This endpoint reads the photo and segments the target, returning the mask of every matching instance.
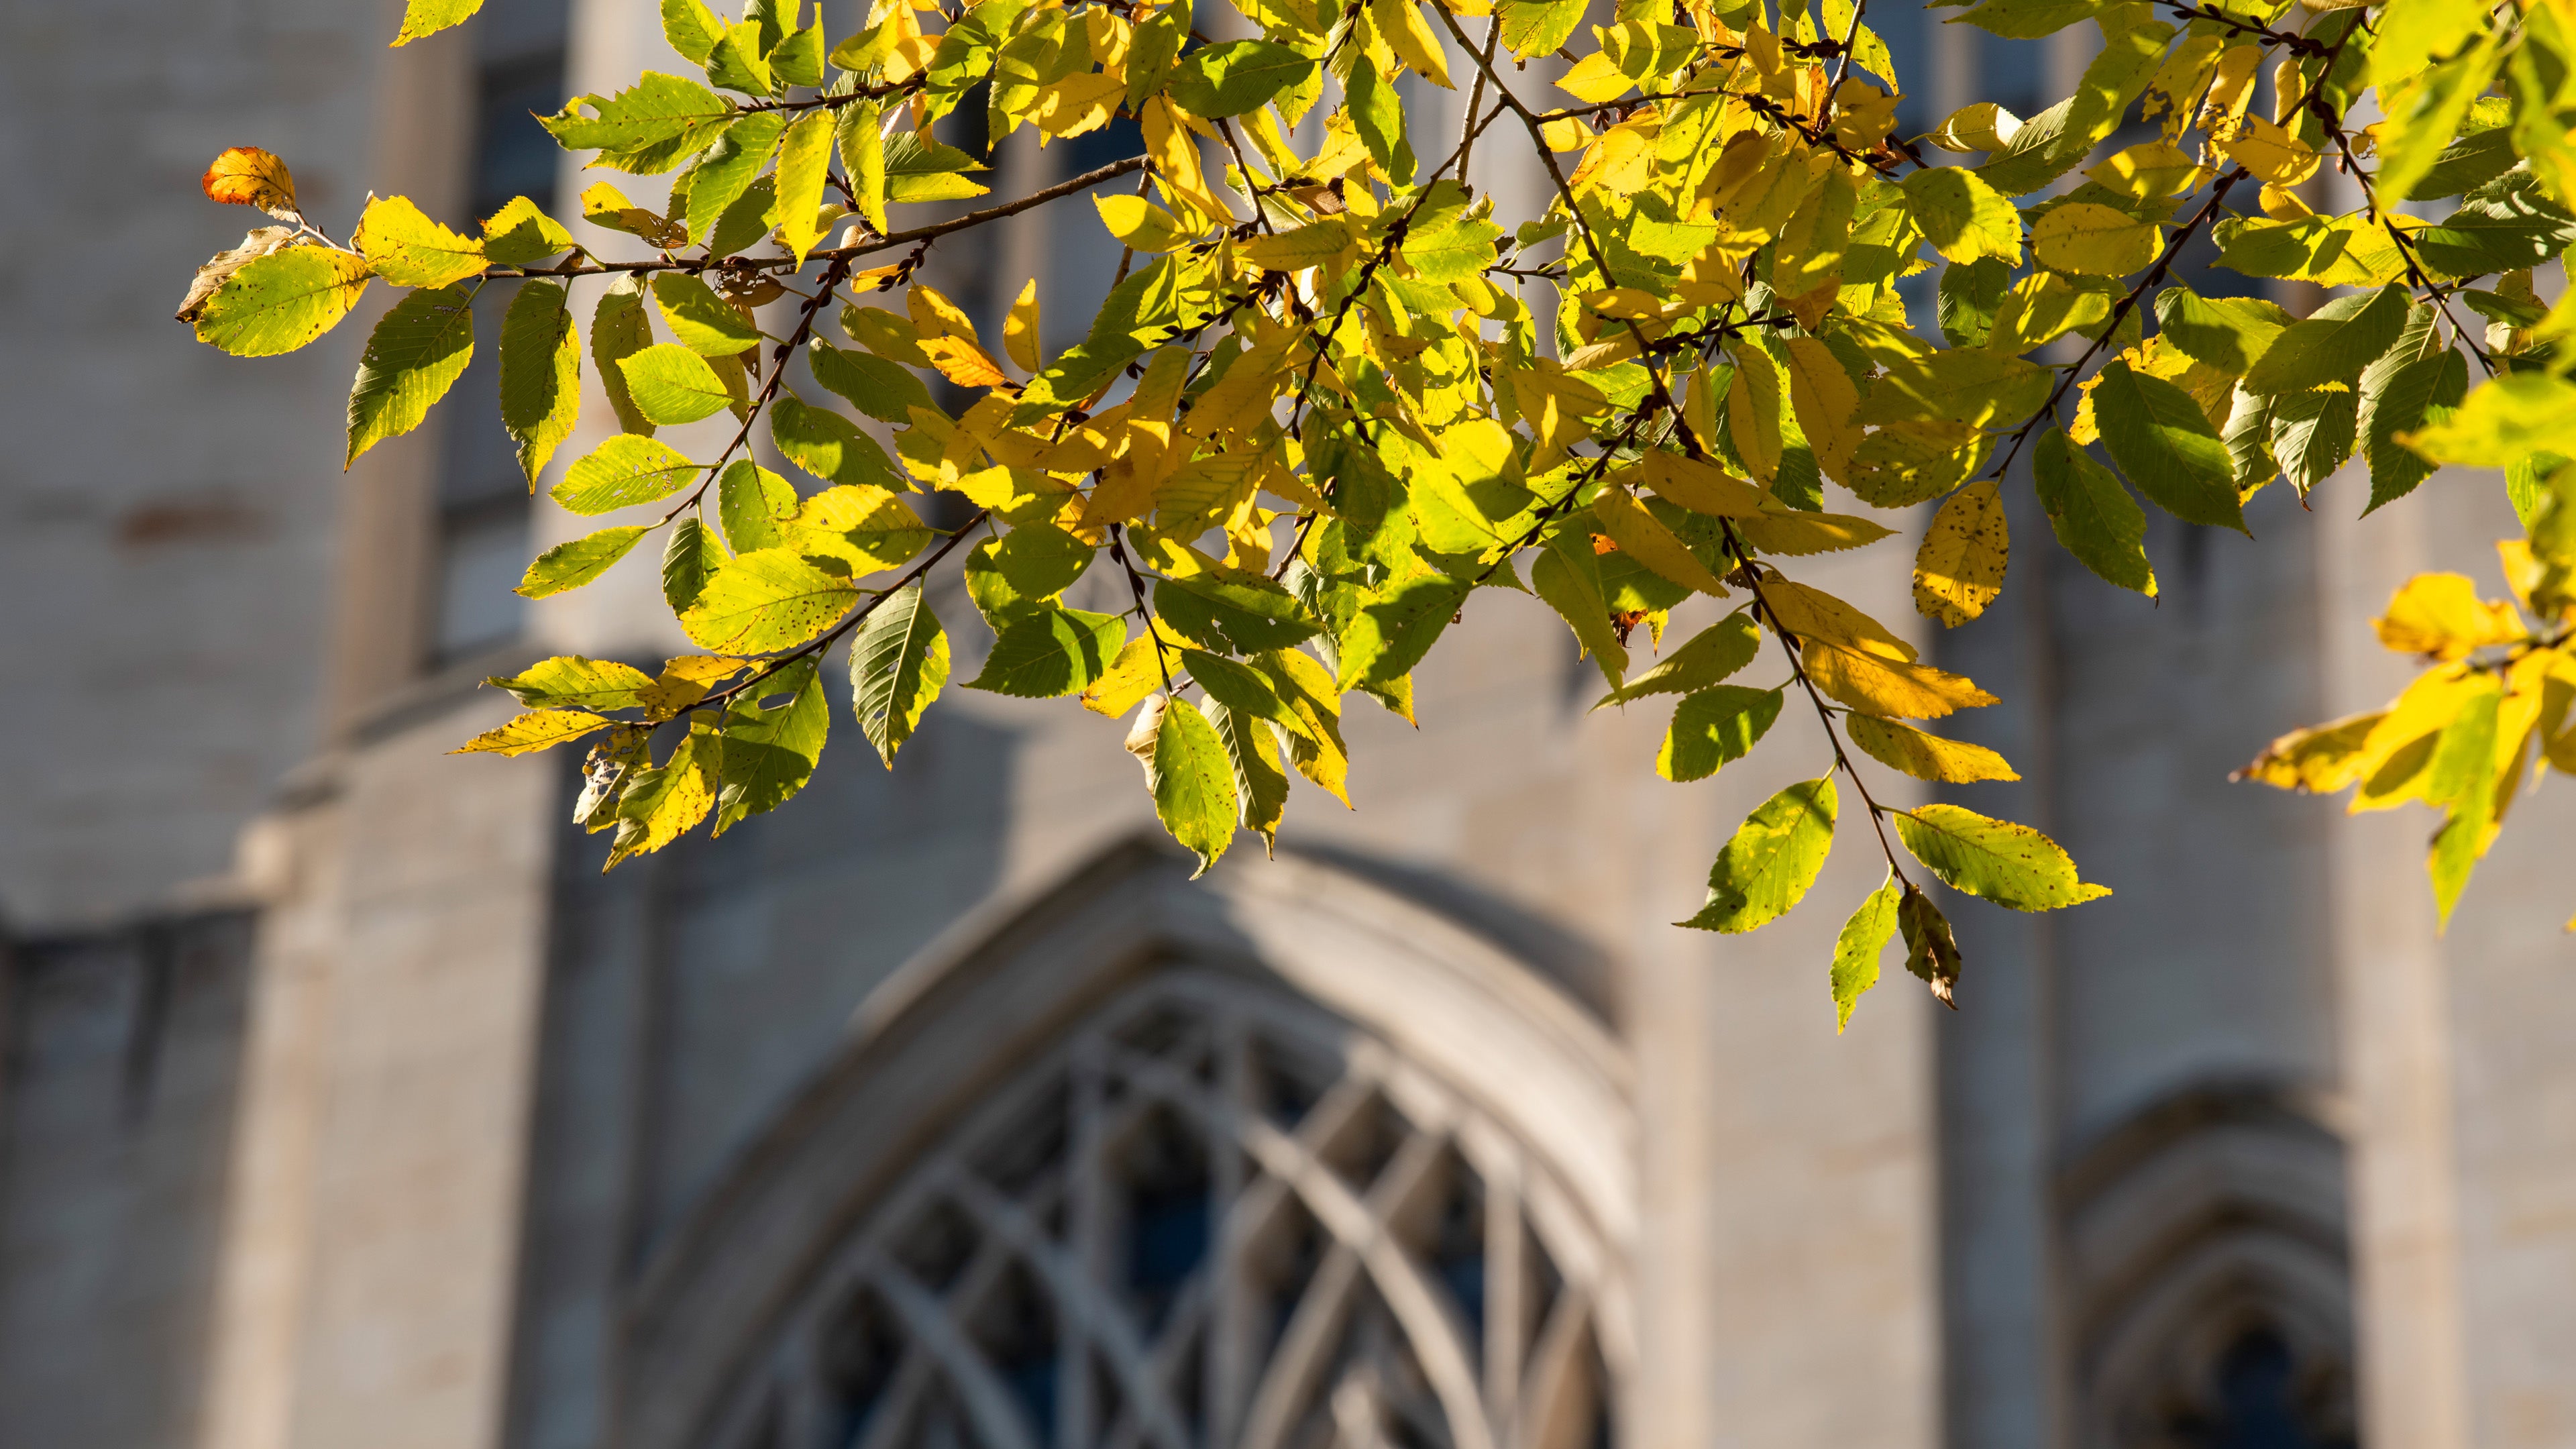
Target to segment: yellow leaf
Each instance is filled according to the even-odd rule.
[[[2349,808],[2354,813],[2387,809],[2424,795],[2433,751],[2443,729],[2453,721],[2470,698],[2489,687],[2487,676],[2455,661],[2428,670],[2408,686],[2369,733],[2354,764],[2354,774],[2362,783]]]
[[[1371,0],[1371,13],[1377,29],[1404,65],[1439,87],[1454,89],[1446,67],[1444,49],[1413,0]]]
[[[2159,141],[2129,146],[2081,173],[2110,190],[2141,200],[2187,193],[2209,178],[2209,169],[2198,164],[2188,152],[2169,142]]]
[[[1940,738],[1904,725],[1861,714],[1847,716],[1844,723],[1850,739],[1871,757],[1914,778],[1939,782],[2013,781],[2020,778],[2003,756],[1982,746]]]
[[[2446,572],[2416,575],[2393,594],[2387,614],[2372,622],[2382,644],[2393,652],[2424,655],[2446,661],[2460,659],[2478,648],[2515,642],[2528,636],[2521,619],[2509,603],[2479,601],[2473,582],[2464,575]]]
[[[1039,87],[1035,119],[1041,133],[1061,139],[1085,134],[1107,124],[1126,91],[1126,78],[1123,71],[1081,72]]]
[[[945,337],[961,337],[970,343],[979,342],[977,331],[969,315],[943,294],[925,284],[916,283],[906,292],[907,309],[917,335],[923,341]]]
[[[1863,435],[1857,420],[1859,397],[1855,384],[1824,342],[1816,337],[1798,337],[1785,340],[1792,408],[1824,475],[1842,483]]]
[[[1757,347],[1746,345],[1735,349],[1736,368],[1728,393],[1728,429],[1737,453],[1752,474],[1767,485],[1777,476],[1784,444],[1779,423],[1780,405],[1779,377],[1768,356]]]
[[[1940,718],[1960,709],[1995,704],[1998,699],[1975,686],[1971,680],[1919,663],[1903,661],[1820,639],[1809,641],[1800,658],[1808,678],[1824,693],[1854,708],[1879,715],[1906,718]]]
[[[2040,219],[2032,228],[2032,251],[2041,265],[2059,271],[2122,277],[2142,269],[2153,261],[2160,243],[2158,227],[2097,203],[2075,202],[2061,205]]]
[[[221,152],[205,173],[200,183],[206,196],[217,203],[255,206],[284,221],[301,219],[293,179],[285,163],[272,153],[257,147],[233,147]]]
[[[1168,96],[1158,94],[1147,101],[1141,121],[1142,134],[1153,175],[1163,187],[1167,197],[1195,209],[1209,219],[1230,224],[1239,221],[1232,208],[1210,191],[1203,174],[1198,146],[1180,112]]]
[[[1603,104],[1626,93],[1635,83],[1606,52],[1596,51],[1585,56],[1558,78],[1557,86],[1590,105]]]
[[[1593,512],[1606,534],[1637,562],[1663,578],[1721,599],[1728,596],[1729,589],[1659,520],[1623,488],[1608,488],[1594,501]]]
[[[1095,195],[1091,198],[1110,234],[1125,246],[1139,252],[1156,253],[1172,251],[1190,242],[1196,233],[1179,222],[1173,215],[1144,197],[1131,195]]]
[[[2321,161],[2316,151],[2282,127],[2256,116],[2246,119],[2242,130],[2230,137],[2213,140],[2213,148],[2274,188],[2295,186],[2315,174]]]
[[[1287,232],[1257,237],[1236,246],[1235,255],[1266,271],[1294,272],[1329,262],[1350,246],[1350,233],[1347,223],[1335,216]]]
[[[1004,331],[1004,347],[1011,359],[1025,370],[1034,373],[1041,370],[1040,338],[1040,312],[1035,279],[1031,279],[1014,302],[1005,320]]]
[[[1766,577],[1762,590],[1762,601],[1780,627],[1804,639],[1833,644],[1899,662],[1913,662],[1919,652],[1870,616],[1841,599],[1817,589],[1775,577]]]
[[[1768,496],[1753,484],[1731,477],[1713,465],[1668,452],[1654,451],[1642,458],[1640,472],[1647,486],[1667,501],[1687,509],[1710,516],[1744,518],[1761,513]]]
[[[1915,605],[1922,614],[1953,628],[1979,616],[1999,593],[2003,583],[2008,551],[2008,527],[1997,481],[1988,478],[1959,491],[1944,503],[1930,526],[1919,549],[1913,577]]]
[[[2276,788],[2328,794],[2360,779],[2365,741],[2386,717],[2387,710],[2351,716],[2291,732],[2276,739],[2248,765],[2230,775],[2231,780],[2259,782]]]
[[[352,247],[362,255],[376,274],[402,287],[440,287],[480,274],[486,265],[482,245],[431,220],[408,198],[398,197],[372,199],[352,236]]]
[[[486,752],[514,756],[551,747],[587,735],[614,722],[606,718],[580,709],[535,710],[520,714],[506,724],[476,736],[450,753]]]
[[[1893,531],[1873,521],[1852,515],[1774,509],[1738,521],[1737,530],[1752,547],[1768,554],[1797,556],[1859,548],[1891,535]]]

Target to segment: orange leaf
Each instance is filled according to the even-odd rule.
[[[220,154],[201,178],[205,196],[218,203],[256,206],[283,220],[300,220],[293,179],[285,163],[274,154],[256,147],[231,147]]]
[[[989,355],[964,337],[949,336],[924,339],[920,344],[921,349],[944,376],[959,387],[993,387],[1007,385],[1008,379]]]

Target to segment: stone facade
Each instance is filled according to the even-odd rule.
[[[2267,498],[2252,541],[2169,525],[2150,538],[2167,603],[2114,595],[2052,553],[2029,512],[2003,606],[1928,646],[2008,699],[1967,726],[2026,775],[1972,800],[2054,831],[2115,896],[2056,918],[1959,909],[1972,964],[1954,1015],[1897,977],[1836,1037],[1822,970],[1840,911],[1877,882],[1858,819],[1804,910],[1745,940],[1673,930],[1729,829],[1822,741],[1792,718],[1752,765],[1688,788],[1652,776],[1659,710],[1602,710],[1560,624],[1529,599],[1480,592],[1418,684],[1419,729],[1354,698],[1355,812],[1303,790],[1274,863],[1247,848],[1196,884],[1159,845],[1117,722],[954,690],[888,773],[847,727],[806,794],[776,814],[601,876],[602,842],[566,826],[567,761],[443,755],[506,708],[477,678],[555,651],[652,660],[671,643],[646,565],[532,610],[515,642],[436,654],[441,523],[469,414],[385,446],[336,483],[338,394],[368,317],[291,360],[242,364],[193,346],[165,317],[190,264],[232,240],[191,182],[213,147],[252,140],[286,154],[315,209],[344,219],[371,185],[458,220],[483,181],[451,137],[488,106],[490,76],[558,43],[573,91],[671,62],[647,6],[492,4],[489,26],[387,52],[395,4],[245,3],[0,17],[0,132],[48,205],[3,222],[29,254],[67,220],[118,249],[119,267],[3,286],[0,596],[16,611],[21,744],[0,767],[0,907],[15,945],[0,979],[0,1443],[178,1449],[1026,1444],[1396,1442],[2023,1449],[2179,1445],[2262,1396],[2312,1443],[2558,1449],[2576,1437],[2576,1078],[2558,841],[2576,828],[2563,791],[2528,801],[2446,937],[2434,934],[2415,815],[2361,818],[2222,780],[2280,729],[2376,703],[2399,676],[2363,624],[2396,581],[2427,565],[2492,574],[2493,480],[2451,476],[2365,523]],[[1076,294],[1096,228],[1074,201],[932,261],[961,297]],[[1890,622],[1913,615],[1877,554],[1801,570]],[[90,77],[137,72],[151,100],[74,129]],[[985,641],[955,592],[933,595],[970,675]],[[1973,83],[1953,40],[1924,39],[1941,90]],[[1071,163],[1006,146],[1006,178]],[[540,508],[529,547],[572,525]]]

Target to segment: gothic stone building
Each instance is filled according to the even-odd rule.
[[[1927,645],[2010,701],[1973,725],[2026,773],[1977,798],[2060,836],[2114,897],[2046,919],[1961,907],[1973,959],[1954,1015],[1898,976],[1835,1035],[1824,970],[1839,912],[1878,871],[1852,838],[1804,911],[1748,940],[1675,930],[1726,832],[1777,783],[1760,761],[1686,788],[1653,777],[1657,711],[1598,711],[1562,626],[1509,592],[1480,593],[1419,687],[1420,728],[1358,705],[1354,813],[1306,794],[1274,862],[1237,858],[1196,884],[1158,844],[1116,722],[953,690],[892,773],[844,733],[811,790],[776,815],[603,877],[601,842],[567,826],[568,761],[443,755],[511,707],[476,681],[552,652],[659,659],[650,565],[519,613],[506,585],[571,520],[524,495],[485,401],[340,470],[340,402],[370,317],[289,359],[243,363],[194,345],[167,316],[191,269],[244,225],[195,194],[215,149],[256,142],[288,157],[314,210],[345,227],[369,188],[407,193],[450,222],[575,187],[526,116],[671,59],[642,0],[494,0],[468,29],[391,52],[397,0],[128,1],[0,12],[0,139],[12,164],[0,320],[0,672],[13,683],[1,758],[0,1441],[14,1449],[1377,1449],[2117,1449],[2214,1446],[2568,1449],[2576,1440],[2576,996],[2564,920],[2576,807],[2542,795],[2439,937],[2419,865],[2427,823],[2227,786],[2224,774],[2279,730],[2379,701],[2400,676],[2363,621],[2414,568],[2492,569],[2493,480],[2452,476],[2361,526],[2350,481],[2309,513],[2267,494],[2250,539],[2158,522],[2164,606],[2113,593],[2057,557],[2025,508],[2005,607]],[[1078,199],[934,257],[941,284],[988,312],[1034,276],[1059,327],[1110,263]],[[2018,50],[1894,12],[1881,23],[1917,60],[1926,112],[2071,76],[2088,29]],[[1006,189],[1123,155],[1113,135],[1036,150],[1023,135],[995,157]],[[1817,582],[1904,619],[1903,582],[1878,558],[1814,561]],[[1534,183],[1494,146],[1475,182],[1524,204]],[[972,657],[971,608],[937,600]]]

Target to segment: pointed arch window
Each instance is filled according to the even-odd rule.
[[[1017,1072],[906,1171],[814,1279],[724,1420],[719,1449],[1585,1449],[1616,1443],[1617,1376],[1604,1352],[1603,1315],[1622,1299],[1602,1237],[1542,1160],[1454,1090],[1323,1008],[1236,975],[1175,967],[1127,990]]]

